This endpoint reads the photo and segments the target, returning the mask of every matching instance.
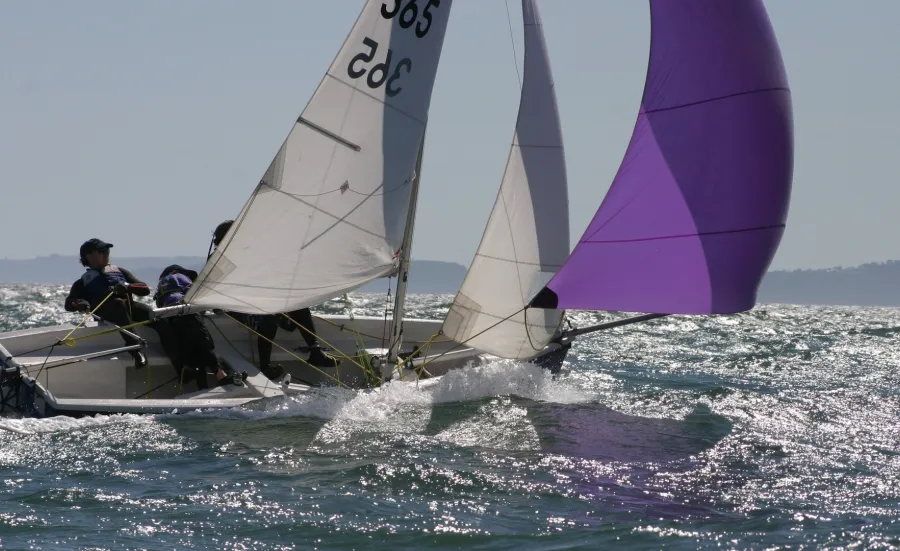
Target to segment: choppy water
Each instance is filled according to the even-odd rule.
[[[26,436],[0,430],[0,547],[7,549],[519,549],[899,549],[900,541],[900,355],[897,349],[900,310],[766,306],[744,315],[703,318],[674,317],[612,330],[583,339],[571,352],[566,372],[556,380],[528,365],[502,361],[480,369],[453,373],[428,386],[394,382],[375,394],[325,388],[288,403],[280,400],[246,410],[177,416],[121,416],[75,420],[1,419],[2,427],[34,432]],[[68,289],[56,286],[0,286],[0,331],[50,324],[70,319],[58,306]],[[452,297],[424,295],[411,297],[412,315],[440,318]],[[384,296],[354,296],[357,314],[382,314]],[[577,313],[576,326],[599,319],[598,315]],[[324,308],[341,312],[340,302]]]

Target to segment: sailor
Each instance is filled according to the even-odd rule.
[[[65,310],[71,312],[89,312],[97,309],[94,313],[102,319],[120,326],[149,321],[151,309],[148,305],[132,300],[132,295],[145,296],[150,294],[149,287],[128,270],[109,264],[110,248],[114,245],[93,237],[82,244],[79,251],[81,264],[86,268],[85,273],[73,284],[64,304]],[[147,324],[158,333],[164,349],[171,360],[176,350],[174,346],[175,342],[169,326],[163,319]],[[141,350],[133,350],[129,352],[133,356],[137,369],[146,366],[148,361]],[[139,344],[138,340],[122,331],[121,336],[128,346]]]
[[[228,375],[220,364],[215,352],[214,342],[200,314],[183,314],[169,318],[176,341],[180,358],[186,366],[176,365],[176,371],[179,377],[191,376],[196,382],[199,389],[207,388],[206,373],[215,374],[219,385],[231,384],[240,385],[246,377],[245,373]],[[197,272],[175,264],[167,267],[161,272],[154,298],[156,304],[159,308],[182,304],[184,296],[197,276]]]
[[[293,331],[297,326],[301,327],[300,331],[309,351],[308,363],[317,367],[336,367],[339,362],[323,352],[315,335],[315,328],[310,309],[305,308],[285,314],[291,319],[285,319],[282,314],[260,315],[249,315],[232,312],[228,313],[254,329],[262,336],[258,340],[258,351],[260,359],[260,371],[269,378],[275,380],[284,373],[283,365],[270,363],[274,339],[279,327],[288,331]],[[233,224],[234,220],[226,220],[218,225],[214,230],[210,253],[220,245]]]

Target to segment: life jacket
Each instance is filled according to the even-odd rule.
[[[127,283],[126,279],[118,267],[111,265],[107,265],[102,270],[88,269],[81,277],[84,287],[84,294],[89,303],[94,307],[106,298],[112,290],[115,285],[121,283]]]
[[[171,306],[182,303],[184,296],[187,292],[192,284],[192,280],[187,276],[178,272],[174,272],[164,276],[159,281],[155,297],[156,301],[157,307],[162,307]]]

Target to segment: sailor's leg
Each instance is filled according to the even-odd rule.
[[[180,350],[179,341],[174,327],[170,320],[166,319],[161,319],[150,322],[147,326],[157,332],[163,349],[178,374],[180,374],[184,364],[183,355]],[[152,308],[144,303],[133,302],[131,305],[131,317],[134,322],[141,322],[150,320]]]
[[[199,390],[208,388],[207,373],[210,368],[214,374],[218,372],[218,362],[210,351],[214,365],[206,366],[209,362],[205,353],[207,348],[212,348],[211,339],[207,331],[200,332],[196,329],[198,325],[204,329],[200,316],[194,314],[175,317],[170,319],[175,339],[179,346],[181,368],[176,367],[176,371],[183,381],[195,380]],[[187,371],[182,374],[182,370]],[[206,339],[210,340],[207,344]]]
[[[301,326],[300,331],[310,351],[308,361],[311,365],[319,367],[333,367],[337,366],[339,362],[323,353],[315,335],[315,328],[311,312],[309,308],[306,308],[288,313],[289,317]]]
[[[271,359],[273,345],[272,345],[278,329],[278,323],[276,315],[262,315],[257,317],[257,332],[261,335],[258,339],[258,349],[260,365],[260,369],[263,370],[269,366]]]
[[[305,342],[309,348],[319,347],[315,333],[315,328],[310,309],[308,307],[303,309],[294,311],[289,313],[288,316],[301,327],[300,331]]]
[[[263,315],[256,318],[257,325],[256,330],[261,335],[258,339],[258,350],[260,361],[260,371],[267,377],[273,380],[277,379],[283,374],[284,370],[281,365],[273,365],[270,363],[274,339],[277,333],[278,327],[278,315]]]

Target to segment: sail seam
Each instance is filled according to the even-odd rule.
[[[358,93],[367,97],[377,102],[394,111],[403,115],[411,120],[418,122],[424,126],[425,122],[396,107],[395,107],[383,100],[356,87],[351,85],[339,78],[328,73],[325,74],[327,76]]]
[[[519,143],[513,145],[513,147],[524,148],[530,148],[551,149],[563,149],[563,145],[527,145]]]
[[[360,231],[370,235],[387,241],[387,237],[345,220],[363,205],[373,196],[378,196],[374,193],[365,195],[364,199],[341,217],[325,210],[297,196],[283,191],[279,189],[272,188],[273,191],[278,192],[299,202],[321,213],[334,219],[334,223],[312,239],[308,240],[301,248],[301,250],[306,249],[307,247],[340,224],[345,224]]]
[[[747,95],[777,91],[791,91],[786,87],[770,87],[725,95],[698,101],[667,107],[643,111],[647,115],[660,112],[675,110],[679,109],[722,100]]]
[[[758,227],[716,231],[687,234],[628,239],[608,240],[585,240],[580,243],[590,243],[594,244],[613,243],[642,242],[649,241],[675,239],[691,237],[699,237],[715,235],[732,234],[782,228],[786,227],[785,223],[776,225],[760,226]]]
[[[357,281],[330,285],[306,287],[279,287],[238,283],[232,283],[224,281],[212,281],[210,282],[224,287],[288,291],[301,291],[320,290],[322,289],[351,287],[355,285],[362,285],[374,279],[378,279],[382,275],[377,275],[373,277],[362,278]],[[393,269],[393,263],[376,266],[375,268],[379,269],[379,274]],[[237,300],[237,298],[228,296],[220,290],[214,291],[233,299]]]
[[[551,328],[548,326],[539,324],[523,322],[518,320],[513,317],[507,316],[506,317],[489,313],[490,312],[478,311],[477,311],[458,304],[454,306],[467,311],[477,313],[479,317],[483,316],[490,317],[494,319],[502,320],[504,322],[509,322],[532,327],[542,328],[546,330]]]
[[[536,266],[540,268],[559,268],[563,265],[558,265],[544,264],[532,262],[522,261],[511,259],[507,259],[484,254],[476,252],[475,256],[479,256],[485,258],[509,263]]]
[[[364,193],[351,188],[342,186],[331,190],[315,194],[301,194],[286,192],[278,188],[276,188],[266,183],[267,187],[274,191],[279,191],[284,194],[294,198],[309,197],[320,197],[338,192],[342,193],[347,192],[366,197],[378,197],[390,194],[407,186],[410,182],[408,180],[403,183],[396,186],[381,193]],[[379,188],[384,187],[381,184]]]

